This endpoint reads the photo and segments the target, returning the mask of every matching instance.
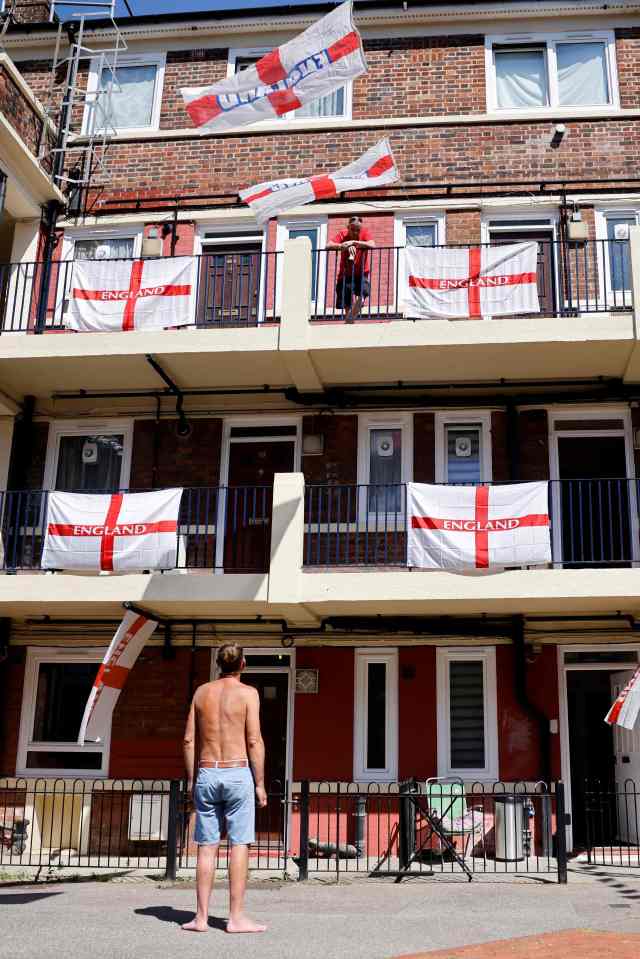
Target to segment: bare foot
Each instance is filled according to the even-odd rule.
[[[240,933],[261,933],[266,931],[268,927],[264,924],[254,922],[247,918],[241,917],[240,919],[234,920],[229,919],[227,923],[226,931],[233,934]]]
[[[201,920],[194,916],[194,919],[187,923],[183,924],[181,928],[185,931],[204,932],[208,932],[209,930],[208,922]]]

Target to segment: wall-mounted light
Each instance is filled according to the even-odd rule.
[[[563,124],[556,124],[551,142],[551,146],[557,148],[561,143],[566,133],[566,126]]]

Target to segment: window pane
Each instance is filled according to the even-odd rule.
[[[67,769],[100,770],[102,766],[102,754],[89,752],[84,749],[72,752],[64,752],[28,751],[27,756],[26,769]]]
[[[578,105],[605,104],[609,102],[609,96],[606,63],[605,44],[600,42],[559,43],[556,47],[558,78],[559,100],[561,105]]]
[[[429,247],[435,245],[436,239],[435,235],[436,231],[435,224],[408,224],[405,226],[406,236],[406,247]]]
[[[134,238],[129,236],[124,238],[106,238],[79,240],[74,241],[74,259],[89,259],[132,258],[134,254]]]
[[[628,227],[636,224],[636,217],[607,217],[607,227],[610,285],[611,291],[620,291],[631,290],[631,265],[628,238]]]
[[[402,434],[400,429],[371,429],[370,435],[369,511],[384,513],[401,511],[401,488]]]
[[[446,431],[446,451],[447,455],[446,474],[447,483],[470,484],[482,482],[481,462],[481,428],[477,426],[447,426]]]
[[[39,743],[76,743],[86,703],[98,670],[98,663],[44,663],[39,666],[36,707],[32,740]]]
[[[124,438],[123,434],[110,434],[106,435],[87,435],[61,436],[56,479],[56,489],[66,491],[107,491],[120,489]]]
[[[546,58],[543,50],[515,50],[495,51],[495,62],[497,98],[499,108],[521,108],[543,106],[547,105],[548,101],[546,70]]]
[[[318,256],[317,252],[318,246],[318,229],[314,227],[309,227],[305,228],[293,228],[289,230],[289,239],[295,239],[301,237],[307,237],[311,240],[312,254],[312,300],[316,300]]]
[[[386,714],[387,710],[386,693],[386,663],[368,663],[367,680],[367,730],[366,769],[386,769]]]
[[[344,88],[340,88],[332,93],[303,105],[295,111],[295,117],[340,117],[344,115],[344,110],[345,94]]]
[[[450,725],[451,769],[483,769],[485,765],[483,661],[451,661],[449,665],[450,687]]]
[[[98,130],[108,125],[120,129],[146,127],[151,125],[157,69],[156,65],[119,66],[111,90],[111,104],[109,105],[109,85],[112,80],[112,71],[105,68],[102,73],[100,88],[104,92],[97,100],[95,107],[95,125]]]

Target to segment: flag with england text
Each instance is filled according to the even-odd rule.
[[[540,312],[537,288],[537,267],[538,245],[535,241],[516,244],[463,248],[407,247],[405,251],[405,305],[410,315],[420,317],[473,318]]]
[[[127,610],[108,648],[89,695],[83,716],[78,737],[78,745],[84,745],[85,741],[96,742],[104,742],[110,726],[111,717],[120,694],[143,647],[158,625],[157,621]]]
[[[53,491],[48,494],[46,528],[41,564],[43,569],[122,572],[176,568],[177,562],[178,516],[182,494],[181,487],[142,493],[90,494]]]
[[[279,117],[331,93],[365,72],[367,68],[360,36],[353,23],[351,0],[339,6],[292,40],[269,52],[254,64],[234,75],[209,86],[182,88],[181,93],[193,125],[202,133],[220,131]]]
[[[638,668],[629,681],[619,694],[605,718],[605,722],[610,725],[616,725],[632,731],[640,713],[640,668]]]
[[[73,265],[68,314],[65,320],[67,326],[77,331],[100,332],[126,331],[175,327],[193,323],[194,257],[170,257],[154,259],[122,260],[110,259],[76,260]]]
[[[322,174],[306,178],[283,179],[261,183],[239,192],[240,198],[252,208],[259,225],[293,207],[306,204],[318,199],[327,199],[346,191],[368,189],[396,182],[399,176],[388,139],[383,139],[355,161],[329,174]]]
[[[551,563],[550,522],[548,500],[548,485],[545,481],[495,486],[454,486],[407,483],[408,566],[461,572],[485,569],[539,565]]]

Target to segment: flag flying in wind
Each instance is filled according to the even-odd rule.
[[[461,572],[471,570],[547,564],[551,562],[550,525],[548,502],[548,485],[545,481],[497,486],[452,486],[409,483],[407,487],[408,543],[408,566]]]
[[[97,674],[86,705],[78,737],[78,745],[84,745],[85,741],[99,742],[104,741],[112,714],[120,694],[143,647],[158,625],[157,621],[136,613],[127,611],[112,640]]]
[[[209,86],[181,88],[186,109],[195,127],[203,133],[220,131],[278,117],[331,93],[349,81],[365,73],[367,69],[360,36],[353,23],[351,0],[348,0],[292,40],[266,54],[255,64],[230,77]]]
[[[611,725],[617,725],[628,730],[633,730],[640,711],[640,668],[638,668],[627,685],[622,689],[605,718],[605,722]]]
[[[117,572],[175,568],[177,563],[178,515],[183,489],[177,488],[143,493],[91,494],[78,494],[54,491],[48,494],[46,529],[41,565],[45,569],[84,571],[108,571]]]
[[[191,256],[170,258],[127,260],[104,259],[96,260],[78,260],[74,262],[66,325],[78,331],[102,332],[165,328],[185,325],[193,322],[191,305],[194,286],[194,260]]]
[[[537,243],[533,241],[502,246],[461,248],[407,247],[405,253],[406,275],[406,305],[413,316],[422,317],[471,318],[540,312],[537,290]]]
[[[395,182],[400,179],[388,139],[383,139],[356,160],[332,173],[318,175],[307,178],[283,179],[261,183],[240,192],[240,198],[250,206],[254,212],[258,223],[262,224],[270,218],[294,207],[320,199],[331,198],[344,191],[367,189]]]

